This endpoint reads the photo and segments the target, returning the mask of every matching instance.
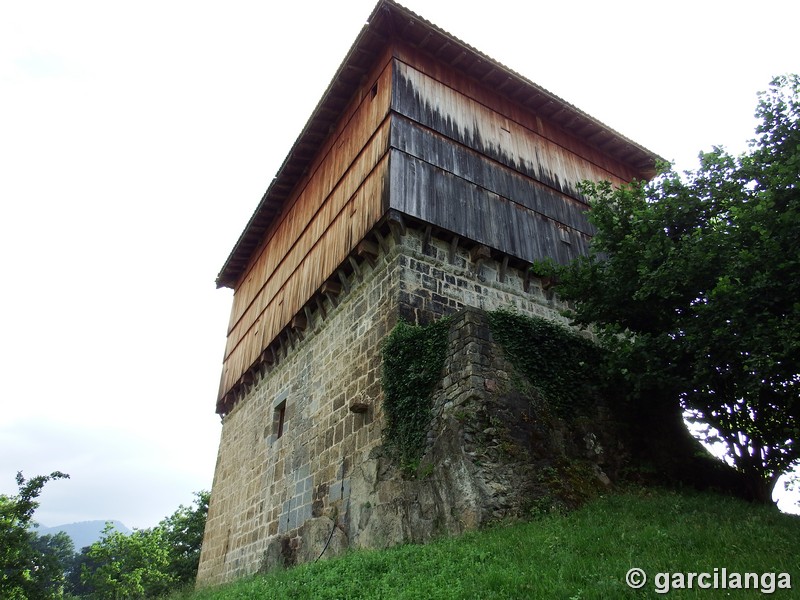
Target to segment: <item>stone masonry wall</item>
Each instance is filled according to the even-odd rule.
[[[467,307],[458,313],[451,324],[443,377],[432,395],[432,417],[426,447],[415,475],[402,474],[379,447],[353,467],[351,490],[350,521],[358,526],[351,528],[350,547],[383,547],[402,542],[424,543],[440,535],[453,535],[497,521],[570,508],[611,483],[605,471],[617,475],[621,456],[615,424],[601,405],[571,423],[538,412],[534,394],[521,383],[513,367],[493,339],[486,311]]]
[[[415,483],[405,480],[382,452],[382,394],[380,384],[380,352],[382,341],[400,317],[422,323],[469,306],[487,310],[513,306],[522,313],[560,319],[552,297],[534,280],[526,289],[524,273],[485,256],[476,263],[467,249],[453,250],[450,244],[409,228],[397,239],[390,238],[374,265],[364,262],[350,276],[349,291],[313,314],[302,339],[295,341],[224,419],[197,584],[216,584],[259,571],[335,555],[350,547],[381,547],[405,541],[423,541],[433,531],[459,531],[485,522],[488,516],[507,512],[483,475],[477,479],[462,438],[437,434],[444,420],[453,424],[452,411],[477,410],[451,398],[442,402],[429,442],[436,460],[437,478]],[[490,376],[472,382],[468,366],[459,367],[458,386],[477,385],[484,391]],[[456,385],[453,373],[446,373],[443,385]],[[282,435],[278,436],[280,410],[285,410]]]

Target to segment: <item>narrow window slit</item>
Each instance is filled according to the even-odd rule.
[[[281,438],[284,432],[285,423],[286,405],[286,401],[284,400],[275,408],[274,415],[274,423],[276,439]]]

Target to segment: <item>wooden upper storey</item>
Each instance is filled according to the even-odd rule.
[[[390,208],[526,261],[550,254],[563,261],[585,250],[591,232],[584,216],[586,207],[575,188],[578,181],[606,179],[616,183],[653,176],[656,156],[393,2],[384,0],[379,3],[258,206],[218,276],[217,284],[235,289],[217,409],[225,413],[226,398],[273,341],[310,300]]]
[[[235,288],[266,233],[299,182],[308,171],[348,107],[352,109],[353,98],[365,88],[364,82],[374,71],[376,60],[385,55],[388,45],[399,40],[417,54],[436,58],[441,70],[450,71],[472,81],[472,86],[484,88],[516,105],[521,110],[534,114],[553,128],[583,141],[610,159],[615,159],[642,178],[651,178],[655,173],[654,154],[561,99],[408,10],[389,0],[381,0],[377,5],[289,153],[270,187],[265,193],[218,275],[217,286]]]

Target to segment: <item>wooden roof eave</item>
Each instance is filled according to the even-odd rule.
[[[340,77],[345,70],[353,70],[352,58],[360,55],[364,61],[365,53],[361,47],[365,38],[376,35],[367,22],[362,29],[291,148],[238,239],[216,279],[217,288],[225,287],[234,288],[244,268],[235,268],[241,263],[236,258],[241,255],[246,256],[245,265],[256,250],[273,219],[280,211],[298,177],[291,177],[292,171],[303,173],[315,156],[311,153],[297,152],[309,138],[315,140],[315,145],[328,136],[343,106],[352,95],[352,86]],[[368,66],[362,66],[362,76],[366,71]],[[273,216],[267,219],[262,218],[267,213]],[[330,106],[331,103],[338,105],[337,110]],[[378,8],[384,3],[380,1]]]

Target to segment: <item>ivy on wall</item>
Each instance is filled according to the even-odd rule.
[[[569,419],[597,402],[602,382],[600,349],[591,341],[560,325],[543,319],[525,316],[510,310],[501,309],[488,314],[493,336],[515,368],[534,388],[539,401],[557,416]],[[414,472],[425,449],[426,438],[432,415],[432,392],[442,376],[446,355],[449,329],[452,319],[448,316],[425,326],[412,325],[401,320],[386,339],[382,351],[383,366],[382,381],[387,429],[385,433],[386,448],[406,472]]]
[[[450,318],[446,317],[425,326],[415,326],[401,320],[386,339],[382,351],[383,364],[382,383],[384,394],[384,408],[387,424],[386,438],[387,448],[405,470],[414,472],[424,451],[427,432],[432,416],[432,391],[441,378],[446,355]]]
[[[591,341],[556,323],[544,319],[526,316],[506,308],[488,313],[493,336],[517,371],[533,385],[541,400],[560,417],[567,418],[593,404],[599,395],[602,382],[600,348]]]

